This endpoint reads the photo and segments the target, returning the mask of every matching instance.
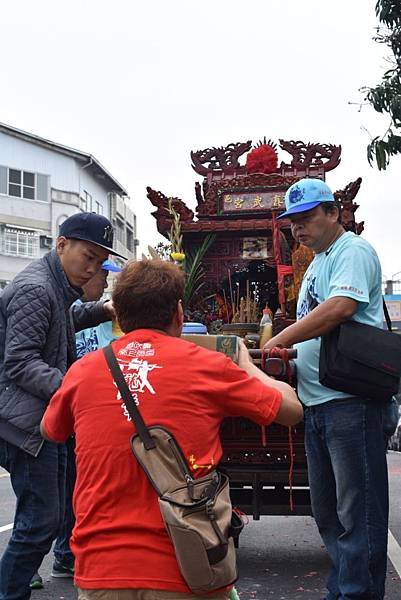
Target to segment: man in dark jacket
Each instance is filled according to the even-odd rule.
[[[59,387],[65,373],[76,357],[75,332],[109,320],[114,315],[111,303],[98,302],[86,303],[69,310],[73,302],[83,294],[81,287],[94,276],[110,253],[118,254],[112,250],[113,228],[105,217],[91,213],[78,213],[68,218],[61,226],[55,249],[40,259],[32,262],[5,288],[0,299],[0,464],[10,472],[12,486],[17,497],[17,506],[12,535],[0,563],[0,600],[28,600],[30,596],[29,582],[50,549],[52,542],[57,535],[61,517],[64,513],[66,447],[44,441],[40,434],[39,425],[50,398]]]

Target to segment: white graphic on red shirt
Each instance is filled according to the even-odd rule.
[[[125,380],[132,395],[134,401],[137,406],[139,405],[138,393],[143,393],[147,391],[154,395],[157,393],[149,380],[149,374],[155,369],[161,369],[162,367],[156,364],[149,362],[148,358],[154,356],[155,352],[150,343],[131,342],[117,353],[117,358]],[[123,401],[121,407],[128,421],[131,421],[127,408]],[[118,401],[122,399],[120,392],[118,390],[117,397]]]

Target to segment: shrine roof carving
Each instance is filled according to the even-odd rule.
[[[280,167],[282,171],[290,169],[303,170],[307,171],[316,168],[321,168],[326,172],[334,169],[340,164],[341,158],[341,146],[336,146],[332,144],[309,143],[305,143],[301,141],[290,141],[280,140],[280,148],[292,155],[292,160],[289,164],[282,162]]]
[[[290,162],[282,162],[278,165],[278,149],[275,143],[265,138],[252,148],[252,141],[240,142],[191,152],[192,166],[197,173],[203,176],[203,182],[195,182],[196,208],[196,221],[194,213],[181,199],[168,197],[160,191],[147,187],[147,195],[156,210],[151,213],[156,218],[158,231],[166,236],[173,222],[168,206],[170,200],[175,211],[179,214],[183,232],[193,232],[255,230],[270,228],[272,212],[284,210],[284,196],[287,188],[302,177],[318,177],[324,180],[326,172],[336,168],[341,160],[341,145],[279,140],[279,148],[292,157]],[[358,207],[354,200],[361,183],[360,178],[335,193],[335,197],[341,202],[343,223],[346,229],[360,233],[363,229],[363,223],[355,223],[355,213]],[[246,164],[241,164],[239,159],[247,153]],[[283,219],[282,226],[286,229],[290,224]]]
[[[168,231],[169,231],[173,220],[172,216],[169,211],[169,198],[160,191],[157,191],[148,186],[147,188],[147,196],[150,201],[157,209],[151,213],[157,221],[157,227],[159,232],[163,235]],[[171,198],[173,208],[180,216],[181,224],[193,221],[194,217],[193,211],[189,209],[183,201],[178,198]]]
[[[220,147],[214,147],[196,151],[191,151],[192,167],[197,173],[205,177],[212,176],[213,178],[225,176],[236,176],[247,172],[247,165],[240,165],[239,158],[252,150],[252,140],[246,142],[239,142]],[[282,174],[287,170],[297,169],[303,171],[322,169],[325,173],[337,167],[341,160],[341,147],[333,144],[311,143],[304,143],[303,141],[285,140],[280,139],[280,148],[292,156],[291,163],[282,162],[279,168]],[[265,138],[254,146],[254,150],[269,149],[277,155],[277,147],[275,143]]]
[[[252,146],[252,140],[246,142],[232,143],[225,147],[215,147],[197,151],[191,151],[192,167],[197,173],[206,177],[209,173],[220,174],[229,174],[245,172],[245,166],[241,166],[239,162],[239,157],[249,151]]]
[[[335,199],[339,201],[341,205],[341,221],[344,228],[348,231],[353,231],[354,233],[361,234],[364,229],[364,221],[357,223],[355,220],[355,211],[359,208],[359,204],[355,203],[354,199],[359,191],[362,180],[362,178],[360,177],[354,181],[349,183],[344,189],[334,192]]]

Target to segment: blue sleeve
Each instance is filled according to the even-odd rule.
[[[100,347],[99,340],[98,336],[97,327],[93,327],[91,328],[85,329],[77,333],[75,337],[76,341],[76,353],[78,359],[82,357],[89,352],[95,351]]]
[[[332,266],[327,299],[340,296],[350,298],[360,303],[367,304],[370,300],[370,295],[377,277],[378,261],[377,257],[372,252],[368,246],[360,245],[355,244],[344,249],[334,257]]]
[[[97,327],[98,338],[99,342],[99,347],[104,347],[108,345],[108,344],[116,339],[113,335],[112,330],[112,321],[108,321],[103,323]]]

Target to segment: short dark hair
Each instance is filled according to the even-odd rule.
[[[339,200],[335,199],[334,202],[322,202],[320,205],[325,213],[326,214],[332,213],[334,208],[338,210],[338,222],[341,223],[341,204]]]
[[[183,299],[185,282],[185,276],[182,270],[172,262],[157,260],[129,261],[117,278],[112,297],[115,310],[120,327],[126,333],[139,328],[166,329],[171,323],[179,300]]]

